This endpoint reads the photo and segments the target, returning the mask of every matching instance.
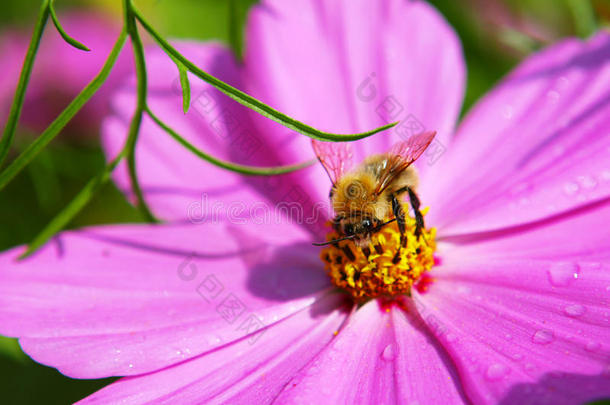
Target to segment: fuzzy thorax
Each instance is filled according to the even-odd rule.
[[[334,285],[350,294],[355,300],[360,301],[376,297],[390,297],[410,293],[411,286],[418,281],[424,272],[431,269],[434,263],[435,241],[436,229],[423,230],[422,235],[417,239],[414,234],[416,225],[414,219],[406,216],[406,244],[396,256],[400,243],[400,233],[396,221],[388,224],[372,235],[371,242],[368,247],[360,248],[351,240],[346,240],[332,244],[322,250],[320,257],[325,264],[325,268]],[[334,240],[341,236],[334,231],[327,235],[327,240]]]

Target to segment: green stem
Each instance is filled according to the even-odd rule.
[[[147,75],[143,45],[138,32],[134,16],[132,12],[133,5],[131,0],[124,0],[125,10],[125,24],[132,43],[136,69],[137,81],[137,101],[136,110],[132,118],[129,130],[129,134],[126,142],[128,170],[132,188],[137,200],[137,206],[147,221],[152,222],[158,222],[145,202],[144,196],[137,177],[136,162],[136,145],[142,121],[144,110],[146,109],[147,91]]]
[[[216,158],[200,150],[186,140],[166,124],[159,118],[147,107],[146,112],[155,123],[164,130],[172,137],[191,152],[202,159],[218,167],[242,174],[249,175],[259,175],[266,176],[282,174],[293,172],[315,164],[317,160],[312,160],[298,164],[293,165],[270,167],[258,167],[236,164]]]
[[[187,69],[200,78],[239,103],[253,110],[262,115],[283,125],[288,128],[314,139],[325,141],[353,141],[367,137],[395,126],[398,122],[391,123],[370,131],[350,135],[329,133],[320,131],[312,127],[294,119],[278,111],[247,94],[214,77],[203,71],[186,58],[173,47],[159,34],[153,28],[136,8],[132,6],[132,12],[145,29],[165,51],[174,58],[182,63]]]
[[[97,91],[106,80],[119,55],[122,48],[126,40],[127,34],[125,30],[122,31],[100,72],[62,112],[38,138],[3,171],[0,174],[0,191],[8,184],[8,182],[12,179],[52,140],[53,140],[66,125],[83,106]]]
[[[238,12],[237,7],[236,0],[229,0],[228,9],[228,17],[229,43],[234,53],[236,60],[241,62],[242,58],[241,51],[241,36],[242,34],[241,27],[238,20]]]
[[[26,90],[31,74],[35,58],[45,26],[49,16],[49,0],[44,0],[41,6],[39,17],[34,29],[32,36],[25,58],[9,115],[0,144],[0,166],[8,154],[12,143],[23,106]]]
[[[80,50],[87,51],[91,50],[86,46],[80,42],[68,35],[61,25],[55,11],[54,4],[54,0],[50,0],[49,9],[53,23],[60,34],[65,41],[72,46]]]
[[[571,12],[576,32],[577,35],[583,38],[587,38],[597,30],[597,23],[594,10],[590,0],[566,0],[567,6]]]

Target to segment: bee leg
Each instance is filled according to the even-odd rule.
[[[425,227],[424,220],[423,216],[420,210],[420,201],[418,197],[414,191],[410,187],[406,187],[407,191],[409,195],[409,200],[414,212],[416,222],[416,226],[415,235],[418,239],[422,235],[422,231]]]
[[[400,260],[400,254],[401,250],[406,244],[406,239],[405,235],[406,231],[406,227],[405,214],[403,210],[401,205],[398,200],[396,194],[393,194],[389,197],[391,198],[392,206],[393,213],[396,219],[397,223],[400,233],[400,244],[393,258],[393,263],[397,264]]]

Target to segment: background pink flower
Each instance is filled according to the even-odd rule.
[[[603,225],[610,220],[609,132],[610,36],[602,32],[587,42],[567,40],[529,58],[476,106],[452,137],[463,89],[464,73],[459,42],[434,10],[421,2],[294,2],[289,9],[267,0],[250,14],[244,66],[236,65],[228,51],[217,45],[179,44],[181,51],[205,69],[286,112],[321,128],[345,132],[363,130],[395,118],[411,124],[354,144],[360,157],[382,149],[419,126],[440,132],[436,149],[419,160],[422,202],[429,207],[428,225],[439,227],[438,254],[442,261],[430,273],[434,280],[425,291],[414,290],[402,308],[372,301],[358,309],[344,296],[331,290],[312,240],[319,241],[325,216],[303,224],[326,198],[330,184],[320,166],[272,179],[246,179],[199,162],[146,120],[138,149],[138,170],[153,210],[174,222],[168,225],[112,226],[63,233],[31,259],[15,264],[20,248],[0,256],[0,332],[19,337],[23,349],[35,359],[77,379],[128,375],[83,402],[251,402],[460,403],[521,403],[576,404],[610,394],[608,361],[610,329],[610,229]],[[289,163],[313,157],[308,140],[256,116],[203,84],[192,81],[193,103],[186,118],[182,115],[176,68],[159,50],[149,51],[152,109],[195,144],[216,155],[245,163]],[[125,87],[114,99],[114,116],[105,121],[104,142],[111,157],[122,142],[135,97],[134,87]],[[306,208],[301,221],[289,215],[261,222],[256,209],[273,208],[280,202],[297,202]],[[116,182],[126,189],[125,171],[118,171]],[[211,218],[213,203],[221,204],[216,218]]]
[[[88,47],[92,51],[86,52],[73,48],[62,39],[50,20],[41,41],[40,49],[35,62],[22,113],[22,125],[36,132],[44,130],[101,69],[120,31],[120,25],[114,20],[100,12],[70,12],[57,16],[67,33]],[[9,113],[24,57],[30,40],[31,32],[14,29],[2,32],[0,40],[0,51],[3,56],[0,65],[4,73],[0,79],[0,121],[4,123]],[[130,57],[123,52],[107,82],[75,118],[75,121],[70,124],[72,128],[79,128],[97,133],[102,118],[108,114],[108,98],[121,79],[130,69]]]

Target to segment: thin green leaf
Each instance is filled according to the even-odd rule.
[[[566,4],[572,15],[575,29],[578,36],[583,38],[587,38],[597,30],[597,23],[593,7],[590,1],[586,0],[566,0]]]
[[[241,60],[241,41],[242,29],[241,24],[239,24],[237,4],[237,0],[229,0],[228,5],[229,8],[228,13],[229,19],[228,23],[229,37],[229,43],[232,49],[237,60]]]
[[[25,58],[11,108],[0,144],[0,166],[7,156],[14,138],[15,133],[24,102],[26,90],[31,74],[34,62],[39,46],[40,42],[49,14],[49,5],[48,0],[42,2],[40,11]]]
[[[185,114],[189,111],[191,97],[190,92],[190,84],[188,79],[187,70],[185,66],[181,62],[174,58],[175,57],[170,56],[176,65],[178,69],[183,98],[183,111]]]
[[[256,175],[269,176],[293,172],[310,166],[316,162],[316,159],[293,165],[270,167],[259,167],[236,164],[216,158],[202,151],[190,143],[157,117],[148,107],[146,111],[155,123],[182,145],[194,154],[204,160],[218,167],[242,174],[249,175]]]
[[[283,125],[288,128],[314,139],[325,141],[352,141],[364,138],[393,127],[399,122],[391,123],[367,132],[352,134],[337,134],[320,131],[312,127],[294,119],[278,111],[247,94],[214,77],[203,71],[183,56],[155,31],[153,27],[147,22],[139,11],[132,4],[132,10],[135,16],[145,29],[165,51],[167,53],[184,64],[189,71],[241,104],[253,110],[262,115]]]
[[[141,212],[146,220],[152,223],[159,222],[153,215],[146,202],[137,176],[136,163],[136,147],[147,99],[147,76],[146,65],[143,46],[137,28],[135,18],[131,11],[131,0],[124,0],[125,14],[125,26],[131,40],[135,62],[137,81],[137,105],[129,128],[129,132],[125,147],[127,148],[127,165],[132,189],[136,197],[137,207]]]
[[[49,4],[49,8],[52,20],[56,28],[60,34],[63,39],[69,44],[74,47],[80,50],[87,51],[91,50],[86,46],[80,42],[68,35],[63,28],[60,23],[56,14],[54,7],[54,0],[50,0]]]
[[[20,260],[29,256],[37,250],[56,234],[65,228],[65,227],[87,204],[91,199],[109,179],[111,173],[118,164],[124,157],[126,151],[122,151],[119,155],[104,168],[103,171],[91,179],[69,204],[57,215],[50,222],[33,240],[29,245],[25,253],[24,252],[19,258]]]
[[[0,174],[0,191],[53,139],[55,138],[66,125],[83,106],[96,92],[106,80],[126,40],[127,34],[124,29],[121,33],[100,72],[81,92],[62,112],[40,136],[21,154],[7,167]]]

